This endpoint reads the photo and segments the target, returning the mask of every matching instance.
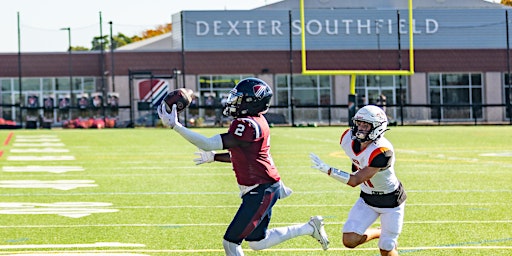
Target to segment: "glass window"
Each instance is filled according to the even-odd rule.
[[[13,95],[7,94],[2,94],[2,102],[0,103],[5,104],[12,104],[12,100],[11,96]]]
[[[289,92],[286,90],[277,90],[276,94],[275,92],[274,94],[276,98],[275,99],[277,105],[283,106],[287,106],[289,105],[288,98]]]
[[[314,75],[316,76],[293,75],[293,96],[295,105],[327,105],[331,103],[331,83],[330,76],[322,76]],[[289,98],[291,91],[289,75],[276,75],[276,101],[278,105],[289,105]]]
[[[208,91],[212,92],[217,90],[224,91],[229,91],[242,79],[247,77],[251,77],[251,75],[206,75],[199,77],[199,91]]]
[[[291,116],[291,109],[289,107],[292,99],[295,106],[294,111],[294,116],[295,120],[301,120],[301,122],[325,122],[329,121],[330,114],[327,106],[331,104],[332,95],[331,84],[331,76],[307,75],[309,76],[299,75],[293,75],[290,80],[290,75],[275,75],[275,85],[274,100],[280,108],[274,108],[274,112],[284,112],[285,115]],[[305,107],[308,106],[322,106],[318,108]]]
[[[452,85],[469,85],[469,75],[467,74],[443,74],[442,77],[442,81],[443,85],[447,86]]]
[[[480,85],[481,87],[482,83],[482,75],[480,74],[472,74],[471,77],[471,85],[476,86],[476,85]]]
[[[288,87],[288,77],[290,76],[281,75],[277,75],[275,79],[276,79],[276,88],[283,88],[287,89]]]
[[[1,79],[0,81],[1,87],[1,91],[4,92],[10,92],[11,90],[11,79]]]
[[[316,78],[318,77],[314,76],[301,76],[295,75],[294,74],[293,79],[294,88],[298,89],[301,88],[317,88],[318,86],[318,82]]]
[[[55,78],[55,87],[57,91],[69,91],[70,89],[70,82],[69,77],[59,77]]]
[[[438,108],[431,108],[431,114],[432,118],[444,120],[467,120],[477,118],[483,118],[482,114],[481,105],[483,101],[482,88],[482,74],[478,73],[460,73],[447,74],[435,73],[427,75],[429,76],[428,82],[434,84],[429,84],[430,96],[430,103],[433,105],[442,105]]]
[[[80,90],[80,84],[84,85],[83,86],[83,91],[86,92],[95,92],[96,90],[96,83],[95,78],[91,77],[87,77],[83,78],[83,83],[80,82],[82,82],[82,78],[75,80],[75,82],[76,90]],[[77,85],[79,86],[76,86]]]
[[[22,78],[22,87],[23,91],[39,91],[41,90],[41,86],[40,79],[38,78]]]
[[[288,80],[289,76],[281,75],[279,75],[275,78],[276,82],[275,86],[276,88],[276,92],[274,92],[275,97],[275,101],[277,105],[286,106],[288,106],[290,102],[289,101],[289,85]]]
[[[385,110],[387,114],[397,120],[400,113],[397,108],[390,108],[385,106],[392,105],[407,104],[407,76],[391,76],[369,75],[365,76],[356,76],[356,88],[357,104],[359,108],[369,104],[381,106]]]
[[[20,88],[19,81],[19,79],[18,78],[14,78],[13,81],[13,91],[14,91],[18,92]]]
[[[432,75],[430,75],[429,78],[429,84],[431,87],[440,86],[441,82],[440,81],[440,76]]]
[[[44,78],[43,77],[42,82],[43,91],[48,92],[53,92],[53,79],[51,78]]]

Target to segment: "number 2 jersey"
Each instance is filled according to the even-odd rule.
[[[259,184],[274,183],[279,181],[280,177],[277,169],[272,159],[270,152],[270,130],[267,121],[262,114],[255,116],[250,116],[234,119],[231,123],[228,132],[240,141],[250,142],[249,146],[245,147],[234,147],[229,149],[232,164],[238,184],[244,186],[253,186]]]
[[[348,128],[342,135],[340,141],[340,146],[351,160],[353,172],[360,170],[367,166],[381,168],[372,178],[360,184],[361,196],[368,205],[381,208],[393,208],[398,206],[406,200],[406,193],[401,183],[396,176],[394,169],[395,158],[392,144],[386,138],[382,137],[368,145],[365,149],[360,150],[360,142],[352,139],[352,132]]]

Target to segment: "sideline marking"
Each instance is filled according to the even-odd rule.
[[[7,159],[9,161],[70,161],[75,160],[75,157],[73,156],[8,156]]]
[[[142,249],[135,249],[131,250],[86,250],[68,251],[71,253],[78,253],[82,252],[87,253],[104,253],[113,252],[120,253],[124,252],[131,253],[216,253],[224,253],[224,250],[220,249],[199,249],[195,250],[191,249],[166,249],[158,250],[156,249],[152,250],[150,249],[146,250]],[[402,251],[415,250],[429,250],[433,251],[440,250],[511,250],[512,246],[453,246],[449,247],[441,246],[431,246],[429,247],[407,247],[399,248],[399,252],[406,253]],[[268,252],[307,252],[324,251],[320,248],[290,248],[274,249],[270,248],[263,251]],[[329,251],[376,251],[376,248],[356,248],[352,249],[346,248],[329,248]],[[244,249],[243,252],[255,252],[249,249]],[[49,255],[42,251],[35,252],[36,253],[43,253],[43,255]],[[63,254],[67,252],[59,252]],[[15,252],[7,252],[10,253],[17,253]],[[13,256],[18,254],[12,254]]]
[[[484,153],[480,154],[480,156],[493,157],[512,157],[512,152],[502,152],[500,153]]]
[[[58,138],[58,136],[56,135],[48,135],[50,134],[44,135],[45,134],[41,135],[17,135],[17,138],[25,139],[29,139],[29,138],[33,139],[42,138]]]
[[[46,256],[50,255],[65,256],[150,256],[146,254],[123,253],[109,253],[105,252],[89,253],[82,253],[78,252],[78,253],[73,252],[57,253],[49,253],[51,252],[44,253],[39,253],[19,254],[8,254],[5,256]],[[4,255],[1,252],[0,255]]]
[[[119,243],[121,242],[99,242],[91,244],[38,244],[16,245],[0,245],[0,249],[31,249],[52,248],[84,248],[107,247],[145,247],[145,245],[143,244]]]
[[[39,142],[58,142],[62,141],[58,138],[16,138],[16,142],[30,143]]]
[[[70,151],[68,149],[56,148],[46,147],[48,148],[38,148],[20,149],[11,149],[10,152],[13,153],[66,153]]]
[[[0,214],[11,215],[34,214],[34,215],[49,214],[53,214],[66,217],[77,218],[88,216],[94,213],[109,213],[118,212],[118,209],[108,209],[102,207],[108,207],[113,205],[111,203],[93,202],[67,202],[45,203],[9,202],[0,202]]]
[[[51,181],[31,180],[0,180],[0,188],[50,188],[60,190],[68,190],[75,189],[81,187],[98,187],[94,180],[55,180]]]
[[[30,166],[5,166],[1,168],[5,172],[41,172],[58,173],[62,173],[74,171],[84,171],[84,168],[80,166],[39,166],[34,165]]]
[[[6,146],[10,143],[10,139],[11,140],[14,133],[12,132],[10,132],[7,137],[5,141],[4,142],[4,146]]]
[[[13,146],[16,147],[63,147],[65,146],[64,143],[13,143]]]

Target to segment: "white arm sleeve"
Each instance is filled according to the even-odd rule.
[[[223,149],[222,137],[218,134],[208,138],[185,127],[176,125],[173,130],[174,130],[178,133],[184,138],[191,143],[204,151],[219,150]]]

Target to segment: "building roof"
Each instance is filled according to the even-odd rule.
[[[372,0],[308,0],[304,2],[306,9],[408,9],[408,1],[404,0],[382,0],[378,1]],[[473,8],[509,8],[507,6],[482,0],[413,0],[413,9],[430,9]],[[257,8],[257,10],[291,10],[300,8],[300,0],[285,0]]]
[[[153,37],[143,40],[128,44],[115,49],[117,51],[131,51],[135,50],[140,51],[168,51],[173,48],[172,45],[172,33],[169,32]]]

